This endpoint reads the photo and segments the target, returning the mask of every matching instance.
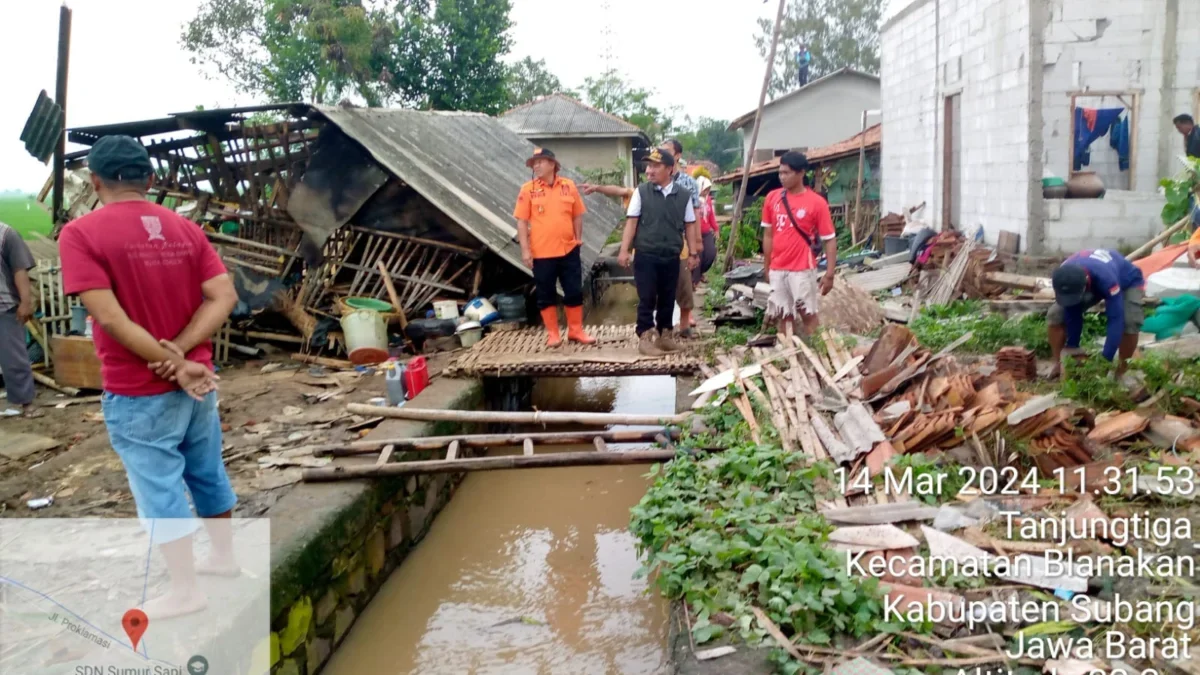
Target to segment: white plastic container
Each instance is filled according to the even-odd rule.
[[[361,348],[369,348],[381,350],[386,352],[388,345],[386,327],[383,316],[378,312],[371,310],[356,310],[342,316],[340,321],[345,339],[347,352],[349,353]]]
[[[435,317],[439,319],[455,319],[459,318],[459,314],[457,301],[449,300],[447,301],[438,301],[433,303]]]
[[[459,337],[462,347],[469,348],[478,342],[483,337],[483,327],[478,321],[468,321],[458,326],[456,332]]]
[[[473,299],[467,303],[464,311],[464,315],[468,320],[475,321],[485,324],[498,320],[500,317],[499,313],[493,305],[486,299],[481,297]]]

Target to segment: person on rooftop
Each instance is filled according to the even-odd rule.
[[[1050,374],[1051,380],[1061,375],[1062,357],[1080,354],[1084,311],[1104,300],[1107,327],[1102,356],[1111,362],[1119,354],[1117,374],[1123,373],[1128,359],[1132,357],[1137,347],[1140,328],[1145,319],[1142,303],[1144,296],[1144,281],[1142,271],[1114,249],[1082,250],[1069,257],[1054,272],[1051,279],[1056,300],[1047,313],[1048,333],[1054,364]]]
[[[531,268],[535,281],[537,304],[547,331],[547,346],[558,347],[562,341],[558,319],[558,284],[562,285],[564,310],[568,326],[567,340],[584,344],[592,344],[596,341],[583,328],[582,266],[581,255],[583,216],[587,212],[582,197],[573,181],[557,174],[562,167],[551,150],[537,147],[525,163],[533,171],[533,178],[521,187],[513,214],[518,223],[518,234],[524,264]]]

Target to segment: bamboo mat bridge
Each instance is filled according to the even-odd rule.
[[[449,364],[443,374],[453,377],[609,377],[655,375],[688,375],[698,372],[702,363],[701,342],[694,340],[681,340],[682,351],[653,358],[639,355],[635,325],[603,326],[587,326],[588,331],[598,341],[591,346],[565,342],[558,348],[546,347],[547,334],[544,328],[530,328],[490,333],[464,354]]]

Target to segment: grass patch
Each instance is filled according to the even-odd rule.
[[[1185,413],[1186,409],[1182,404],[1182,398],[1200,398],[1200,360],[1180,357],[1172,354],[1149,353],[1129,361],[1128,372],[1139,374],[1143,379],[1146,390],[1150,395],[1165,391],[1157,406],[1173,414]],[[1082,404],[1099,409],[1133,410],[1137,405],[1128,387],[1119,379],[1113,376],[1113,364],[1096,354],[1084,360],[1067,359],[1061,390],[1062,395]]]
[[[48,213],[36,202],[32,196],[20,195],[22,196],[0,196],[0,222],[4,222],[15,229],[26,239],[32,239],[37,234],[48,236],[52,229],[52,221]]]
[[[980,301],[956,301],[946,305],[938,305],[926,308],[908,325],[922,346],[937,351],[969,332],[974,336],[958,350],[970,353],[993,353],[1003,347],[1018,346],[1032,350],[1040,357],[1050,357],[1046,318],[1041,314],[1027,315],[1010,319],[1000,314],[988,313]],[[1088,345],[1105,336],[1105,318],[1096,313],[1085,313],[1083,334],[1081,344]]]

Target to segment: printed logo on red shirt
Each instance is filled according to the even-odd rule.
[[[163,234],[163,227],[160,219],[156,216],[141,216],[142,224],[148,235],[148,241],[154,241],[156,240],[166,242],[166,239]]]

